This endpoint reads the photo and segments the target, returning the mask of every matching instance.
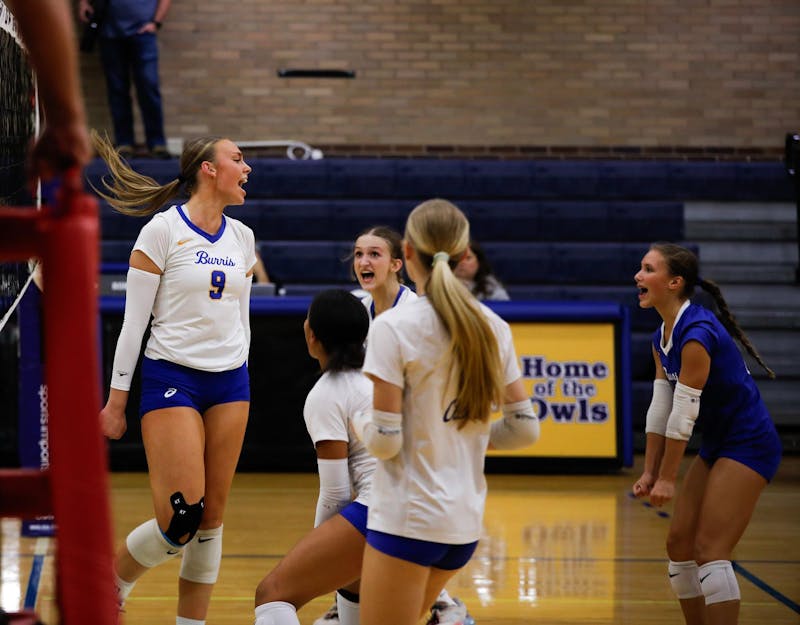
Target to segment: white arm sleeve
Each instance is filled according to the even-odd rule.
[[[372,410],[358,412],[352,418],[353,428],[357,436],[365,445],[370,454],[379,459],[385,460],[394,457],[401,449],[403,444],[402,423],[402,414],[383,411],[372,408]]]
[[[314,527],[316,527],[339,512],[343,508],[351,502],[351,485],[347,458],[340,459],[317,459],[320,482],[320,490],[317,503]]]
[[[128,269],[127,277],[125,310],[121,331],[117,342],[110,386],[115,389],[126,391],[130,390],[131,380],[141,349],[142,338],[148,325],[161,278],[161,275],[143,271],[132,267]]]
[[[538,440],[540,431],[539,420],[533,410],[532,402],[528,399],[504,405],[502,418],[492,423],[489,438],[491,445],[496,449],[513,449],[525,447],[534,443]]]
[[[246,278],[246,283],[239,298],[240,314],[242,325],[244,330],[246,343],[249,349],[251,337],[250,318],[250,300],[253,277],[252,275]]]
[[[673,392],[670,383],[665,379],[655,379],[653,385],[653,392],[651,401],[646,416],[646,422],[645,433],[655,433],[664,436],[666,432],[667,422],[673,403]]]
[[[678,382],[675,388],[672,405],[672,409],[666,425],[666,437],[679,440],[688,441],[691,436],[695,422],[699,414],[701,390],[690,387]]]

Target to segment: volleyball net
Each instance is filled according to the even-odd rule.
[[[30,468],[45,468],[49,467],[47,392],[42,373],[41,322],[39,307],[39,292],[34,282],[37,262],[30,260],[0,262],[0,395],[4,408],[0,413],[0,466],[20,466]],[[30,189],[26,171],[26,158],[28,149],[38,130],[38,112],[35,76],[28,62],[27,53],[18,34],[15,20],[7,7],[0,0],[0,206],[27,207],[32,211],[37,210],[39,196]],[[54,529],[51,519],[27,520],[23,523],[23,533],[30,535],[50,535]]]
[[[0,205],[9,206],[31,205],[35,203],[27,190],[25,169],[27,148],[36,131],[37,117],[35,79],[27,60],[27,55],[17,33],[15,21],[6,6],[0,2]],[[6,326],[23,292],[29,283],[30,272],[28,263],[20,262],[0,262],[0,332]]]

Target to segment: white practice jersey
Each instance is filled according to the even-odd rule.
[[[237,368],[247,360],[249,347],[241,320],[240,297],[246,288],[247,274],[256,262],[254,232],[240,221],[224,216],[219,231],[213,235],[203,231],[190,222],[181,206],[173,206],[167,210],[157,214],[142,229],[134,246],[154,262],[163,272],[154,304],[150,336],[145,351],[147,358],[165,360],[202,371],[224,371]]]
[[[400,289],[392,306],[395,307],[405,302],[409,302],[418,299],[418,295],[405,285],[400,285]],[[368,294],[360,300],[363,303],[367,310],[371,321],[375,319],[374,301],[372,295]]]
[[[367,528],[405,537],[449,544],[464,544],[478,540],[481,532],[486,493],[484,461],[489,439],[490,423],[471,421],[459,429],[453,413],[458,374],[449,358],[449,337],[427,298],[423,297],[383,313],[373,323],[368,337],[366,358],[363,371],[403,389],[402,415],[403,447],[394,458],[376,463]],[[521,376],[509,325],[485,306],[480,306],[497,338],[505,385]]]
[[[308,432],[315,446],[320,441],[327,440],[344,441],[348,442],[348,464],[352,492],[357,495],[356,501],[369,506],[368,498],[372,478],[377,460],[368,453],[364,445],[350,430],[350,420],[355,413],[372,409],[372,382],[359,371],[348,370],[336,372],[324,372],[307,396],[304,408],[304,418]]]

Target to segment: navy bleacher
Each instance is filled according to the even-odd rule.
[[[457,200],[474,199],[636,200],[679,201],[708,199],[734,201],[758,199],[774,201],[794,201],[792,183],[780,162],[763,162],[548,160],[525,161],[432,159],[354,159],[332,158],[319,160],[295,161],[284,159],[248,159],[253,168],[247,188],[249,198],[330,198],[412,199],[417,201],[435,196]],[[178,172],[178,162],[135,159],[131,162],[137,170],[161,182],[174,179]],[[101,162],[94,161],[86,170],[87,178],[96,186],[105,169]]]
[[[780,163],[657,161],[390,159],[356,159],[336,158],[319,160],[247,159],[253,168],[247,187],[247,204],[228,208],[227,213],[253,227],[268,271],[288,295],[311,295],[332,285],[355,287],[350,271],[349,255],[354,237],[370,225],[386,224],[402,232],[407,214],[420,201],[434,196],[452,199],[469,216],[473,236],[482,243],[498,274],[514,300],[583,301],[613,301],[629,306],[632,321],[633,409],[635,424],[642,419],[651,395],[652,366],[648,341],[659,320],[653,310],[639,310],[632,278],[649,243],[655,240],[684,240],[683,202],[689,200],[749,200],[794,201],[792,184]],[[114,271],[124,270],[134,240],[145,221],[118,214],[101,202],[102,250],[103,268]],[[177,161],[133,160],[133,167],[163,184],[178,175]],[[105,166],[96,161],[86,169],[88,180],[98,188]]]
[[[681,202],[611,201],[462,200],[457,203],[468,217],[475,238],[482,241],[585,241],[608,241],[633,242],[642,240],[642,232],[652,231],[664,240],[681,240],[684,236]],[[354,235],[375,224],[383,224],[402,231],[407,216],[417,202],[409,200],[366,199],[252,199],[242,206],[231,206],[225,211],[228,215],[241,220],[253,229],[260,240],[292,240],[351,239]],[[134,239],[144,222],[112,210],[105,202],[101,202],[102,235],[107,239]]]

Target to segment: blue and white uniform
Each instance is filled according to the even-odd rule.
[[[397,456],[378,462],[374,476],[369,509],[368,528],[385,534],[449,545],[463,545],[477,542],[480,536],[487,488],[483,469],[491,428],[490,422],[468,421],[460,430],[452,410],[458,385],[457,371],[448,360],[450,337],[428,299],[423,297],[383,313],[373,323],[368,337],[367,350],[363,371],[403,389],[402,408],[403,445]],[[504,384],[509,385],[521,376],[509,325],[482,303],[481,308],[497,339]]]
[[[169,406],[193,406],[201,412],[215,404],[250,399],[246,365],[249,349],[249,297],[251,278],[247,275],[256,262],[253,231],[238,220],[223,216],[219,230],[211,235],[192,224],[181,205],[157,214],[142,228],[133,249],[141,251],[162,271],[152,300],[152,309],[143,306],[136,316],[152,314],[151,332],[144,353],[141,413]],[[130,309],[126,303],[126,318],[118,345],[111,381],[112,388],[128,390],[136,361],[133,350],[120,349],[120,345],[127,344],[126,323],[143,330],[148,320],[128,319]],[[142,338],[132,337],[138,349]]]
[[[351,489],[356,501],[366,506],[376,461],[367,451],[363,443],[351,433],[350,424],[351,417],[358,412],[370,409],[372,405],[372,382],[358,370],[347,370],[335,372],[325,372],[315,384],[306,398],[303,414],[308,432],[314,445],[325,440],[348,442],[348,456],[347,460]]]
[[[700,456],[712,464],[718,457],[727,457],[741,462],[769,480],[774,476],[781,458],[781,445],[774,425],[757,387],[732,337],[712,312],[705,308],[687,301],[678,313],[671,336],[667,342],[663,342],[664,324],[653,334],[653,343],[667,378],[674,388],[681,370],[681,351],[688,341],[698,341],[708,353],[711,360],[709,376],[702,393],[699,414],[696,425],[703,435]]]
[[[153,319],[145,356],[151,359],[163,359],[202,371],[223,371],[240,367],[247,359],[250,344],[241,320],[240,298],[250,280],[247,275],[256,262],[254,232],[241,222],[223,215],[220,229],[212,235],[192,224],[181,206],[174,206],[158,214],[142,229],[133,249],[142,251],[163,273],[152,311]]]
[[[352,493],[355,497],[354,501],[338,511],[362,534],[366,534],[367,520],[368,496],[377,460],[367,451],[365,445],[356,437],[351,435],[350,420],[355,413],[372,409],[372,382],[360,371],[325,372],[308,394],[304,409],[304,416],[308,432],[315,446],[321,440],[348,441],[348,456],[347,461]],[[402,285],[392,306],[417,299],[417,295],[406,286]],[[367,310],[371,324],[375,317],[374,303],[371,294],[360,299]]]
[[[401,284],[397,295],[392,305],[392,309],[402,303],[418,299],[418,296],[408,287],[402,284]],[[374,302],[372,295],[368,294],[360,300],[367,309],[371,323],[376,318]]]

